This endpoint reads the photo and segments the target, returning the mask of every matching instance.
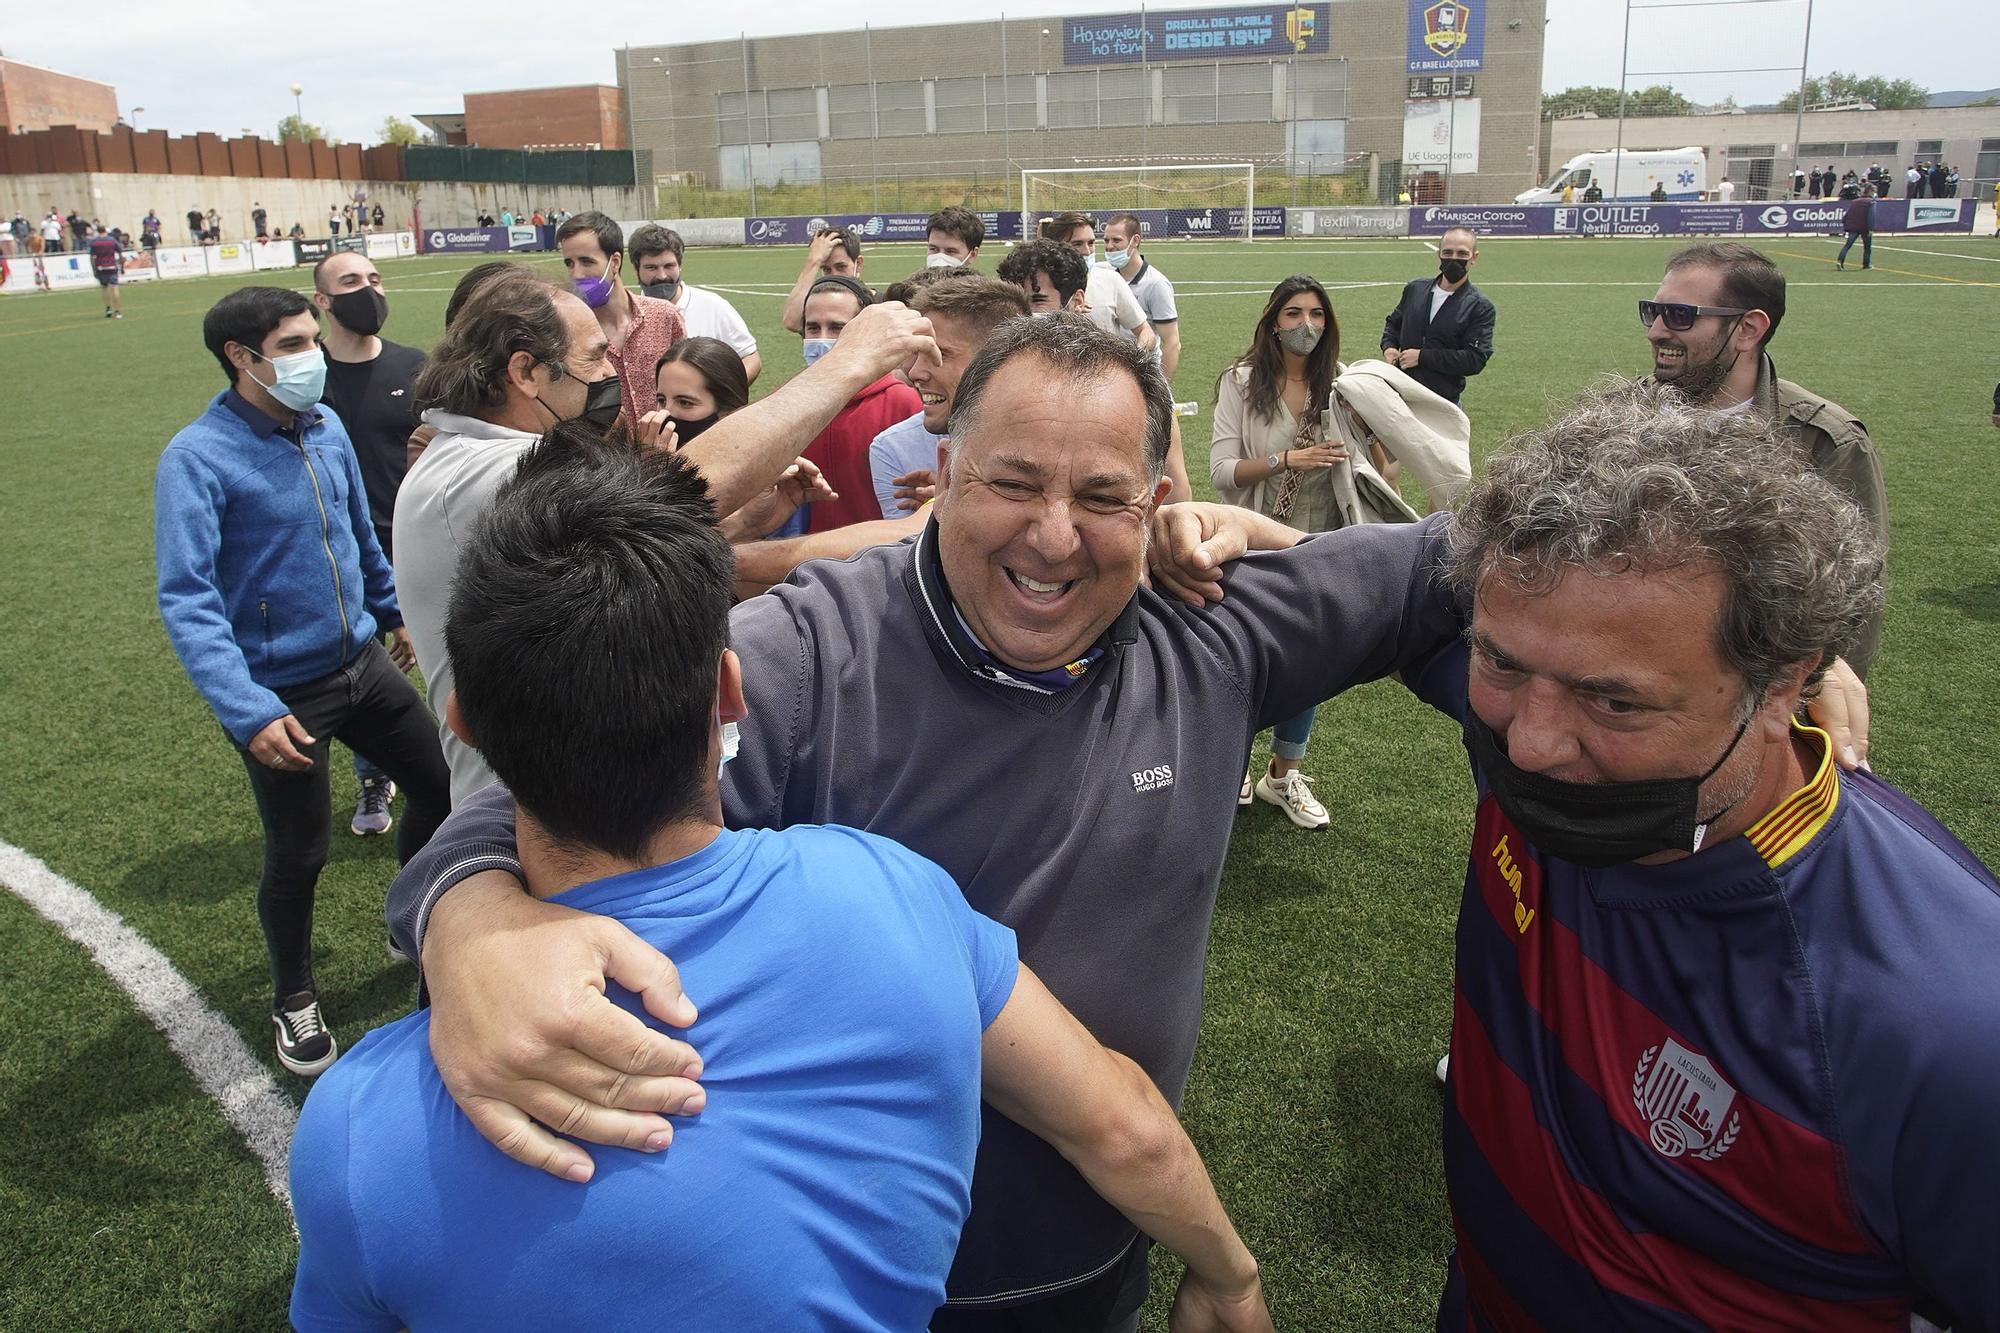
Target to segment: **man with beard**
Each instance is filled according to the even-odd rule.
[[[1786,283],[1783,273],[1764,254],[1741,242],[1700,242],[1674,253],[1653,299],[1639,301],[1639,313],[1654,357],[1653,379],[1674,387],[1699,404],[1723,410],[1755,410],[1776,423],[1782,436],[1799,447],[1811,466],[1860,506],[1886,550],[1889,538],[1887,501],[1879,459],[1864,425],[1838,405],[1778,376],[1767,348],[1785,313]],[[1878,607],[1841,652],[1857,674],[1865,677],[1880,642],[1882,610]]]
[[[1491,357],[1497,313],[1491,301],[1469,282],[1469,270],[1478,260],[1476,234],[1469,228],[1453,227],[1438,238],[1439,274],[1407,282],[1396,308],[1387,317],[1381,339],[1383,359],[1405,371],[1426,388],[1458,404],[1468,376],[1480,373]]]
[[[418,424],[414,386],[425,353],[378,336],[389,313],[378,268],[363,253],[337,250],[315,265],[310,303],[327,315],[324,345],[328,362],[323,402],[334,409],[347,429],[360,465],[371,521],[384,554],[393,560],[393,521],[396,495],[408,466],[407,440]],[[384,771],[357,753],[354,767],[360,790],[349,828],[357,837],[386,833],[392,825],[390,805],[396,790]],[[261,206],[258,211],[260,235],[267,229]]]

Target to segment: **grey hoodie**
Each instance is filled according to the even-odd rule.
[[[1079,682],[1055,694],[1002,684],[957,621],[938,561],[936,522],[915,540],[801,568],[791,582],[737,606],[730,622],[749,707],[738,757],[724,769],[722,804],[730,827],[848,824],[894,839],[943,866],[973,906],[1016,930],[1022,958],[1103,1044],[1131,1056],[1177,1104],[1190,1070],[1200,1021],[1205,952],[1251,736],[1337,693],[1426,658],[1459,634],[1457,607],[1429,579],[1442,524],[1352,527],[1237,563],[1222,605],[1198,612],[1141,587],[1100,642],[1105,654]],[[969,1217],[948,1286],[952,1301],[1004,1305],[1051,1294],[1094,1276],[1130,1246],[1136,1232],[1048,1144],[986,1107]],[[397,879],[388,902],[391,935],[412,958],[435,896],[478,869],[514,870],[512,802],[497,785],[462,805]]]

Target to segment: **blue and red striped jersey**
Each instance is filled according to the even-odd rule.
[[[1907,1329],[1913,1309],[1961,1329],[2000,1328],[2000,915],[2000,883],[1957,839],[1901,792],[1869,774],[1839,774],[1824,733],[1801,727],[1797,737],[1821,757],[1808,782],[1744,833],[1669,864],[1589,870],[1544,855],[1512,826],[1476,772],[1480,795],[1456,943],[1454,1018],[1444,1113],[1444,1157],[1456,1244],[1438,1317],[1439,1330]],[[1411,686],[1454,718],[1465,712],[1466,651],[1458,646],[1435,659]]]

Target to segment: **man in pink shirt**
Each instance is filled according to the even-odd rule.
[[[635,294],[623,286],[624,235],[617,221],[595,210],[576,214],[560,225],[555,238],[574,292],[592,309],[608,341],[610,359],[620,378],[620,415],[631,429],[656,404],[655,375],[660,355],[687,335],[679,312],[672,302]]]

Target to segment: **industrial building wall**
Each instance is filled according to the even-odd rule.
[[[498,148],[596,147],[606,149],[629,148],[624,93],[617,87],[603,84],[464,94],[467,145]]]
[[[71,125],[88,130],[109,130],[121,118],[114,86],[11,60],[0,59],[0,129],[20,131],[48,129],[56,125]]]
[[[1793,112],[1626,119],[1622,144],[1633,149],[1700,147],[1707,150],[1711,186],[1719,182],[1734,157],[1739,191],[1745,179],[1744,164],[1754,160],[1768,160],[1773,180],[1789,175],[1795,155],[1801,168],[1825,167],[1862,172],[1875,162],[1893,171],[1897,196],[1902,195],[1902,171],[1917,159],[1956,165],[1961,173],[1960,197],[1988,197],[2000,172],[2000,106],[1882,111],[1807,112],[1801,121]],[[1561,119],[1549,123],[1545,170],[1553,170],[1577,154],[1611,148],[1620,136],[1616,119]]]
[[[1249,160],[1269,164],[1335,144],[1339,154],[1376,154],[1384,165],[1401,161],[1411,83],[1405,57],[1410,28],[1426,7],[1412,0],[1352,0],[1325,7],[1330,35],[1325,56],[1064,65],[1064,19],[1029,19],[850,31],[671,46],[635,46],[614,52],[629,108],[634,147],[652,149],[660,176],[684,175],[715,183],[746,174],[851,180],[876,175],[1003,178],[1022,169],[1118,160]],[[1509,197],[1533,182],[1539,121],[1544,0],[1498,0],[1469,6],[1483,25],[1485,57],[1471,84],[1484,120],[1475,172],[1462,172],[1452,198],[1467,201]],[[1196,124],[1175,123],[1184,107],[1198,114],[1212,96],[1221,113]],[[1099,114],[1094,124],[1066,109],[1089,105],[1092,89]]]

